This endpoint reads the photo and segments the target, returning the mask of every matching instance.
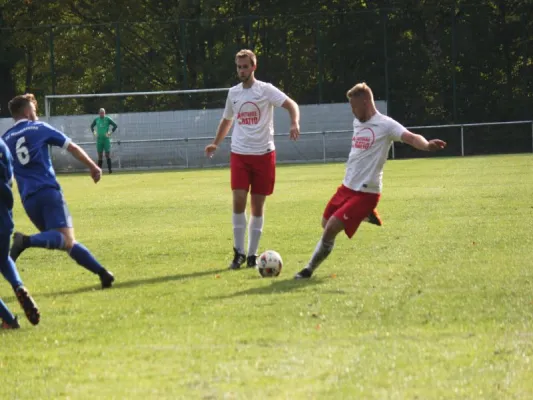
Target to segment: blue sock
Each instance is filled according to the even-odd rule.
[[[4,263],[4,265],[0,265],[0,270],[2,274],[5,278],[11,285],[15,289],[23,284],[23,283],[17,269],[15,264],[9,255],[7,258],[7,263]]]
[[[80,265],[93,273],[98,274],[103,271],[104,271],[104,267],[98,262],[87,248],[80,243],[76,243],[72,248],[69,253],[70,257],[76,261]]]
[[[29,247],[35,247],[51,249],[64,249],[64,239],[62,234],[57,231],[51,230],[36,234],[29,237]]]
[[[0,318],[2,319],[9,324],[13,322],[15,318],[13,314],[10,311],[2,300],[1,298],[0,300]]]

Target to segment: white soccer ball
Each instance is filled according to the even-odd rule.
[[[258,261],[257,265],[257,269],[259,273],[262,277],[277,277],[281,273],[283,262],[280,254],[275,251],[271,250],[267,250],[260,255]]]

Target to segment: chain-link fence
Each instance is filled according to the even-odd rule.
[[[436,153],[420,152],[405,144],[395,142],[390,152],[390,157],[395,159],[425,157],[441,157],[533,152],[533,121],[514,121],[516,122],[412,127],[408,128],[429,138],[439,138],[447,141],[448,145],[442,152]],[[178,168],[202,168],[229,165],[229,137],[223,142],[213,158],[205,158],[204,147],[213,141],[213,137],[196,137],[152,140],[126,140],[114,142],[112,156],[115,167],[120,170]],[[277,163],[345,162],[350,151],[353,131],[349,130],[304,132],[298,141],[290,141],[287,134],[277,134],[275,138],[277,158]],[[84,167],[64,150],[54,149],[53,159],[56,170],[64,172],[82,170]],[[95,157],[95,142],[78,142],[91,156]]]

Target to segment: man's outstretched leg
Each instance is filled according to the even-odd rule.
[[[100,277],[102,288],[107,288],[111,287],[114,280],[113,274],[105,269],[96,259],[87,248],[80,243],[76,242],[74,238],[74,233],[72,228],[61,228],[57,230],[52,230],[29,236],[23,234],[18,232],[14,234],[13,244],[11,250],[12,258],[14,254],[16,259],[26,248],[36,247],[40,248],[65,250],[73,260],[75,260],[79,265],[96,274]]]
[[[332,216],[326,223],[322,237],[319,241],[306,267],[304,268],[293,277],[296,279],[303,279],[310,278],[313,274],[313,273],[330,254],[334,246],[335,239],[338,233],[344,230],[344,223],[334,216]]]

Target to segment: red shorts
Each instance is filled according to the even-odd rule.
[[[243,190],[247,191],[251,188],[251,193],[261,195],[269,195],[273,193],[275,180],[276,153],[274,151],[261,155],[246,155],[231,153],[230,159],[231,179],[231,186],[232,190]]]
[[[332,216],[334,216],[343,222],[346,235],[350,238],[354,235],[360,224],[376,207],[380,198],[380,194],[361,192],[352,190],[341,184],[335,194],[328,203],[324,211],[323,217],[327,220]]]

